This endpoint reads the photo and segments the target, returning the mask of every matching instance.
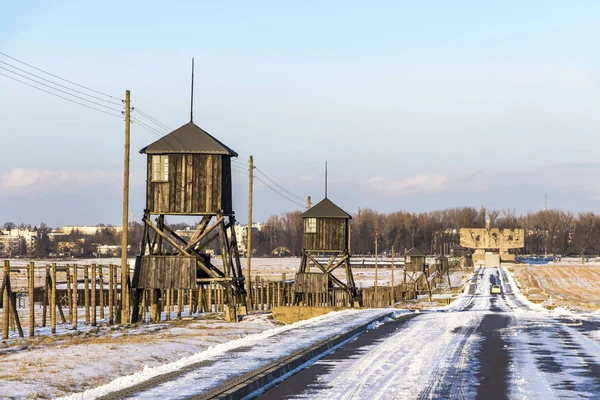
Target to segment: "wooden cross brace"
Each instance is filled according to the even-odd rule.
[[[352,292],[355,288],[351,288],[346,284],[333,275],[332,272],[337,268],[344,262],[347,257],[347,255],[334,265],[333,263],[337,257],[337,254],[329,260],[329,261],[326,267],[320,263],[309,253],[305,253],[308,258],[325,274],[330,278],[332,282],[337,285],[341,288]]]

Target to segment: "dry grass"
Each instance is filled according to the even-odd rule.
[[[574,310],[591,311],[600,309],[600,266],[574,265],[567,266],[541,265],[534,265],[530,266],[513,266],[508,269],[514,273],[515,278],[521,287],[524,295],[533,302],[542,303],[550,307],[567,307]]]

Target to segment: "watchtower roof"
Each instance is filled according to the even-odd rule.
[[[425,254],[419,249],[415,247],[413,247],[405,253],[405,256],[416,257],[425,257]]]
[[[303,218],[335,218],[352,219],[352,217],[347,213],[327,198],[326,198],[321,201],[306,211],[300,216]]]
[[[441,254],[442,255],[438,255],[435,259],[435,260],[440,261],[448,261],[448,259],[445,255]]]
[[[235,158],[239,155],[236,152],[193,123],[189,122],[140,150],[140,154],[154,154],[183,153],[206,154],[228,155]]]

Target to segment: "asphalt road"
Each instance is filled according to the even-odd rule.
[[[497,268],[484,268],[475,274],[467,294],[443,310],[412,314],[398,318],[368,332],[263,393],[259,398],[264,399],[306,398],[315,399],[505,399],[600,398],[600,318],[593,316],[562,316],[533,307],[517,293],[506,272]],[[502,295],[490,295],[490,287],[495,284],[503,285]]]

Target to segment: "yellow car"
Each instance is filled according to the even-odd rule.
[[[490,293],[493,294],[500,294],[502,293],[502,289],[500,285],[493,285],[491,288]]]

